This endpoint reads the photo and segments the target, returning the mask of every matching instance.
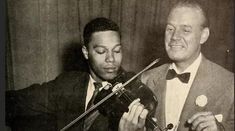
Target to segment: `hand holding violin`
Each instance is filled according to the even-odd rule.
[[[140,103],[140,99],[138,98],[131,103],[128,108],[129,110],[128,112],[124,112],[123,115],[120,120],[119,127],[119,131],[144,131],[146,130],[145,123],[148,112],[148,110],[143,107],[145,106]]]

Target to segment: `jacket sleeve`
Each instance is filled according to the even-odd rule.
[[[56,121],[55,111],[57,107],[56,100],[56,98],[59,93],[57,91],[57,95],[55,95],[56,88],[57,88],[55,80],[41,85],[37,84],[34,84],[29,87],[19,90],[15,90],[7,91],[6,94],[6,104],[5,108],[6,112],[6,125],[11,127],[13,131],[16,130],[36,130],[34,131],[41,130],[56,130]]]
[[[234,129],[234,101],[230,108],[228,118],[227,116],[227,120],[226,118],[225,121],[221,123],[222,129],[224,129],[224,131],[233,131]]]

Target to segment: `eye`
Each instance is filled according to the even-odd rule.
[[[121,46],[118,46],[114,48],[113,51],[115,53],[120,53],[121,51]]]
[[[98,48],[95,48],[96,53],[101,54],[103,54],[107,51],[105,49],[101,47],[96,47]]]
[[[193,30],[189,27],[184,27],[183,30],[184,34],[185,32],[186,34],[191,32]]]
[[[190,31],[192,30],[187,29],[182,30],[186,33],[192,32]]]
[[[174,27],[168,25],[166,28],[166,31],[169,32],[173,32],[174,31]]]

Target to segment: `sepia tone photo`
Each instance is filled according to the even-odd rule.
[[[95,131],[195,131],[201,131],[205,130],[214,131],[234,131],[234,4],[234,0],[118,0],[6,0],[7,18],[6,69],[5,118],[7,131]]]

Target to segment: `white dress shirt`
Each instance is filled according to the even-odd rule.
[[[178,75],[179,74],[189,72],[190,74],[190,78],[188,82],[189,83],[182,83],[177,77],[170,80],[167,80],[166,85],[166,96],[165,101],[166,99],[165,106],[165,111],[166,125],[170,123],[174,124],[174,128],[167,131],[176,131],[178,126],[180,122],[179,120],[184,104],[187,97],[192,84],[199,66],[201,62],[201,53],[200,53],[197,59],[186,69],[182,72],[179,72],[175,64],[173,62],[170,66],[169,69],[174,69]]]
[[[89,75],[90,79],[89,80],[87,91],[86,99],[85,104],[85,111],[87,107],[89,102],[91,99],[95,90],[94,82],[97,82],[90,76],[92,75]],[[107,85],[108,84],[110,84],[106,81],[104,81],[102,82],[102,86],[99,90],[100,92],[103,88],[103,87]]]

